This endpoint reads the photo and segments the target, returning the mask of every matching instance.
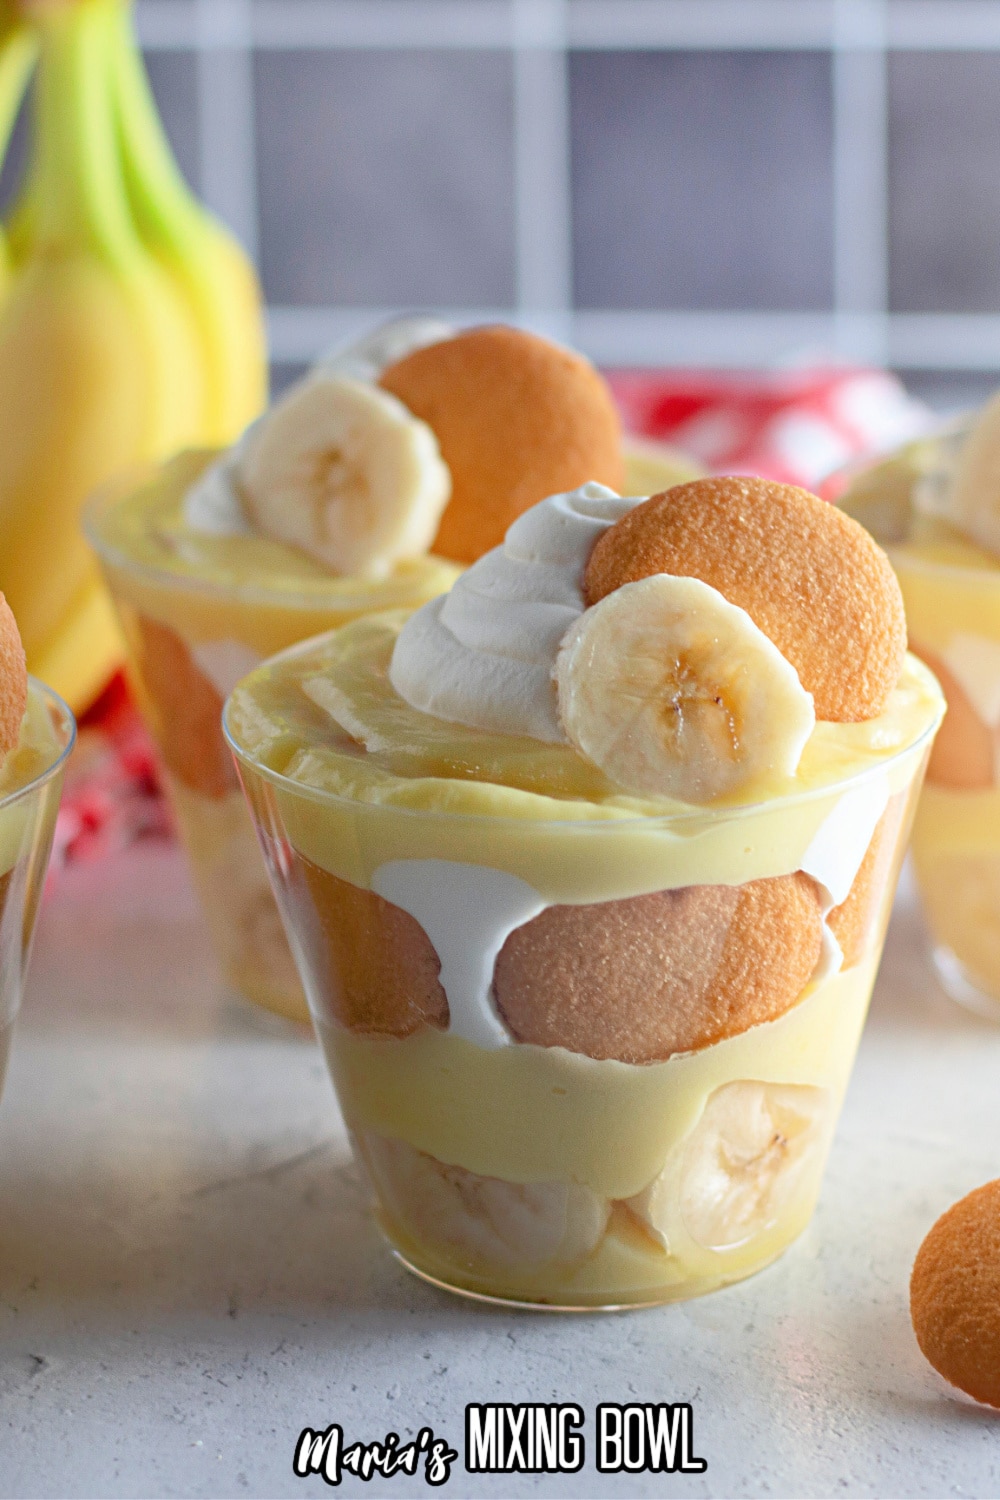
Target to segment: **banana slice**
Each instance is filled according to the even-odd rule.
[[[828,1090],[808,1085],[782,1085],[739,1080],[719,1087],[709,1098],[696,1128],[672,1153],[659,1177],[627,1203],[668,1251],[688,1237],[704,1249],[725,1250],[742,1245],[772,1228],[785,1212],[818,1187],[833,1118],[832,1098]]]
[[[374,386],[340,376],[316,373],[291,388],[249,435],[236,472],[245,507],[254,527],[272,538],[298,547],[338,573],[372,579],[386,577],[399,561],[428,551],[451,492],[451,480],[433,431],[390,394]]]
[[[623,585],[582,614],[563,638],[555,669],[559,717],[570,742],[624,789],[640,794],[668,795],[699,804],[749,786],[769,775],[793,775],[815,722],[812,697],[803,688],[794,668],[744,611],[700,580],[660,574]]]
[[[403,1141],[366,1133],[361,1140],[361,1151],[375,1185],[390,1212],[414,1238],[493,1267],[511,1268],[573,1263],[593,1252],[605,1232],[611,1205],[584,1186],[569,1182],[515,1183],[481,1175],[442,1162]]]
[[[975,541],[990,551],[1000,554],[1000,394],[996,394],[982,409],[959,452],[947,506],[950,520]]]

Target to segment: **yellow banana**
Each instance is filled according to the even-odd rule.
[[[30,665],[80,708],[101,685],[121,651],[108,612],[98,599],[95,567],[79,533],[79,511],[88,494],[119,469],[204,441],[207,383],[201,337],[190,303],[143,245],[130,214],[119,154],[112,65],[119,0],[77,0],[32,12],[41,44],[35,93],[35,146],[20,263],[0,315],[0,583],[18,618]]]
[[[192,304],[201,335],[208,386],[203,443],[220,446],[229,444],[261,410],[266,400],[266,348],[257,280],[251,264],[234,238],[194,199],[183,180],[161,126],[134,35],[131,10],[123,4],[117,11],[113,55],[115,99],[118,117],[119,142],[132,211],[142,237]]]
[[[7,149],[12,131],[37,54],[38,46],[34,33],[11,5],[0,3],[0,162]],[[12,255],[7,234],[0,228],[0,299],[6,293],[12,270]]]

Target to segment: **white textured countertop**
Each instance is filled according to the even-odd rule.
[[[816,1223],[783,1261],[753,1281],[697,1302],[616,1316],[515,1315],[450,1298],[408,1276],[387,1254],[367,1216],[321,1057],[312,1042],[219,996],[179,854],[152,846],[64,876],[45,909],[0,1117],[0,1493],[4,1496],[314,1496],[330,1492],[320,1478],[295,1479],[290,1466],[299,1429],[339,1422],[348,1438],[368,1441],[429,1426],[462,1454],[466,1401],[576,1401],[585,1409],[588,1448],[596,1402],[690,1401],[705,1475],[597,1475],[590,1463],[580,1476],[469,1477],[460,1456],[444,1495],[1000,1495],[1000,1418],[951,1395],[917,1353],[905,1308],[909,1266],[924,1231],[949,1202],[1000,1171],[1000,1032],[945,1002],[925,964],[919,920],[905,899],[898,912]],[[347,1474],[341,1494],[430,1494],[420,1472],[365,1484]]]

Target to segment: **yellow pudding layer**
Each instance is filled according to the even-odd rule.
[[[299,550],[254,535],[218,536],[196,531],[184,521],[184,493],[217,453],[186,452],[121,493],[102,501],[88,524],[124,631],[140,703],[171,769],[184,773],[176,752],[198,744],[228,762],[218,725],[219,707],[233,682],[260,659],[366,612],[394,606],[411,611],[448,588],[460,569],[432,555],[402,564],[381,582],[335,577]],[[169,784],[220,963],[229,981],[255,1002],[304,1023],[308,1014],[240,792],[206,795],[196,779],[186,786],[176,773]],[[189,680],[209,675],[216,695],[198,724],[178,718],[194,696],[178,678],[177,654]],[[149,670],[150,630],[146,621],[169,628],[179,647],[167,669]]]
[[[955,788],[927,779],[918,805],[913,830],[914,863],[924,909],[937,944],[954,954],[970,982],[1000,1002],[1000,786]],[[912,640],[946,659],[957,638],[983,643],[1000,659],[1000,561],[978,547],[939,523],[936,534],[893,548],[890,553],[903,593]],[[991,727],[996,762],[1000,766],[1000,738],[995,725]]]
[[[941,659],[953,674],[956,661],[975,671],[962,685],[969,702],[957,704],[949,760],[944,773],[932,762],[916,813],[913,832],[914,862],[924,907],[937,944],[952,953],[972,983],[1000,1001],[1000,786],[976,786],[992,738],[994,766],[1000,771],[1000,727],[988,709],[1000,686],[1000,558],[976,544],[940,514],[930,513],[919,487],[932,478],[931,508],[945,509],[950,473],[963,438],[961,432],[912,446],[858,478],[845,498],[844,507],[886,544],[902,590],[911,641]],[[969,786],[945,784],[939,774],[954,781],[961,766],[976,767]],[[970,741],[969,713],[977,714],[980,726]]]
[[[29,681],[27,704],[17,747],[9,754],[0,766],[0,801],[21,790],[48,770],[64,750],[64,741],[55,723],[46,697],[35,685],[33,681]]]
[[[386,677],[392,648],[404,615],[369,617],[265,665],[246,678],[231,698],[226,724],[238,750],[282,779],[272,784],[291,840],[308,859],[355,885],[370,886],[373,870],[388,859],[455,859],[500,868],[529,882],[547,903],[607,900],[693,884],[733,884],[796,871],[818,829],[845,793],[845,779],[884,774],[890,796],[906,787],[943,709],[937,683],[922,664],[911,657],[886,712],[878,720],[848,725],[820,723],[806,747],[797,777],[775,781],[772,799],[746,807],[734,801],[704,809],[669,800],[627,797],[570,747],[497,735],[441,721],[410,708],[393,691]],[[598,872],[577,856],[599,832],[602,855]]]
[[[968,539],[945,521],[915,518],[909,540],[887,549],[902,588],[911,640],[939,651],[946,649],[955,635],[960,633],[1000,642],[1000,560]]]
[[[18,745],[6,758],[0,768],[0,801],[11,797],[44,774],[63,753],[64,741],[53,719],[47,700],[33,682],[29,682],[27,707]],[[30,798],[13,800],[7,807],[0,807],[0,873],[8,871],[13,867],[24,848],[29,831],[37,816],[37,811]]]
[[[525,1044],[487,1051],[456,1037],[429,1030],[406,1040],[364,1037],[329,1024],[318,1027],[346,1121],[362,1143],[377,1138],[406,1142],[432,1158],[510,1184],[544,1184],[566,1180],[589,1188],[610,1216],[595,1248],[569,1265],[488,1264],[467,1245],[449,1245],[444,1224],[421,1236],[383,1201],[382,1218],[393,1241],[418,1268],[442,1281],[491,1295],[586,1305],[689,1297],[751,1274],[774,1259],[805,1227],[814,1209],[827,1153],[863,1025],[878,955],[818,985],[787,1015],[695,1053],[640,1067]],[[681,1153],[716,1089],[744,1080],[820,1090],[825,1114],[804,1170],[771,1214],[762,1206],[753,1234],[723,1249],[705,1246],[688,1231],[682,1213],[671,1214],[664,1245],[629,1201]]]
[[[655,1177],[674,1146],[685,1137],[701,1115],[709,1093],[725,1082],[741,1079],[812,1084],[831,1089],[839,1099],[850,1069],[875,972],[872,960],[820,982],[786,1015],[695,1052],[677,1055],[663,1062],[635,1065],[521,1043],[493,1049],[480,1048],[458,1036],[428,1028],[407,1039],[365,1036],[328,1023],[322,1030],[341,1104],[352,1126],[403,1139],[444,1162],[514,1182],[541,1182],[566,1176],[608,1199],[626,1199],[639,1192]]]
[[[371,610],[414,608],[447,589],[460,570],[444,560],[430,555],[401,564],[387,579],[376,581],[337,577],[298,549],[255,535],[222,536],[196,531],[183,519],[184,494],[217,453],[191,451],[178,456],[121,496],[107,501],[90,517],[90,537],[99,552],[117,601],[171,626],[191,644],[233,639],[263,656]]]
[[[1000,787],[966,791],[925,782],[915,817],[912,840],[913,859],[924,909],[936,943],[954,954],[970,982],[1000,1003]]]
[[[55,826],[64,765],[75,737],[72,717],[58,699],[29,678],[27,704],[17,747],[6,757],[0,770],[0,1085],[9,1044],[9,1025],[19,1009],[22,985]]]

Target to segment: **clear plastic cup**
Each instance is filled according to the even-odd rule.
[[[884,540],[903,592],[911,647],[935,671],[949,704],[948,711],[932,752],[914,823],[912,846],[915,875],[932,938],[935,967],[946,990],[957,1001],[1000,1022],[1000,565],[952,530],[946,520],[949,483],[969,425],[963,420],[932,438],[921,439],[864,471],[839,479],[840,503]]]
[[[666,817],[566,820],[430,811],[333,794],[274,770],[245,719],[248,687],[309,676],[327,660],[320,640],[278,657],[246,681],[224,720],[347,1126],[371,1184],[378,1221],[398,1258],[426,1280],[470,1296],[572,1310],[648,1304],[690,1297],[748,1276],[778,1257],[810,1220],[868,1005],[910,818],[939,711],[936,699],[904,747],[863,774],[845,775],[819,789],[753,806]],[[850,865],[850,887],[827,917],[818,885],[800,871],[823,852],[824,869]],[[289,719],[281,712],[271,747],[294,759]]]
[[[29,678],[29,715],[21,746],[5,769],[5,781],[13,787],[0,798],[0,1089],[6,1072],[14,1024],[18,1013],[32,945],[36,919],[51,848],[66,761],[75,741],[75,723],[71,711],[54,692]]]
[[[308,1011],[220,726],[222,703],[234,683],[265,656],[372,610],[417,607],[447,588],[460,570],[439,558],[418,559],[379,584],[321,573],[290,579],[285,550],[253,538],[185,539],[181,532],[156,532],[160,500],[167,516],[214,454],[192,453],[121,480],[91,503],[85,518],[87,537],[96,551],[126,638],[130,679],[165,768],[165,779],[218,961],[229,985],[270,1012],[308,1023]],[[145,496],[152,497],[153,521],[142,517]]]

